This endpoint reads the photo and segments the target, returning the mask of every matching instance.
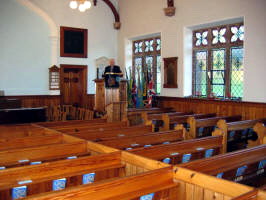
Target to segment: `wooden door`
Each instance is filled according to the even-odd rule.
[[[87,94],[87,66],[81,65],[60,65],[60,84],[61,100],[61,104],[67,105],[84,106],[86,94]]]

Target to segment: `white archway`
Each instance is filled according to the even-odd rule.
[[[58,38],[59,38],[58,34],[58,30],[56,24],[50,16],[44,11],[36,5],[29,0],[16,0],[17,2],[33,11],[34,12],[42,18],[48,25],[50,29],[50,36],[49,36],[51,43],[51,65],[57,64],[57,60],[58,56],[57,57],[58,51],[57,53]]]

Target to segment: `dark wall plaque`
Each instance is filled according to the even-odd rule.
[[[60,27],[60,56],[63,57],[70,57],[87,58],[87,29],[83,29],[67,27]]]
[[[162,59],[164,60],[164,88],[176,88],[178,87],[177,82],[177,64],[178,58],[176,57],[169,57],[171,58],[166,58]]]

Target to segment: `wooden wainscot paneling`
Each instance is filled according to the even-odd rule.
[[[266,118],[266,103],[249,102],[245,102],[214,100],[191,98],[170,97],[166,97],[160,96],[162,97],[157,97],[161,107],[171,107],[180,112],[192,111],[195,113],[215,113],[219,116],[241,115],[243,120],[253,119]]]
[[[55,105],[59,105],[60,103],[60,96],[58,95],[27,95],[23,96],[7,96],[4,98],[9,99],[17,99],[21,101],[21,106],[24,107],[41,107]]]
[[[26,107],[26,108],[50,106],[56,105],[60,105],[61,103],[60,99],[60,95],[24,95],[22,96],[5,96],[4,99],[16,99],[20,101],[21,103],[21,107]],[[92,110],[94,106],[94,101],[95,95],[93,94],[87,94],[85,97],[84,107],[85,107]]]

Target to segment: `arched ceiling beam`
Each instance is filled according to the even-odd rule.
[[[118,12],[113,4],[110,0],[101,0],[107,4],[113,13],[115,19],[114,28],[116,29],[120,29],[121,24],[120,19],[119,13]],[[97,0],[94,0],[94,4],[96,7],[97,3]]]

